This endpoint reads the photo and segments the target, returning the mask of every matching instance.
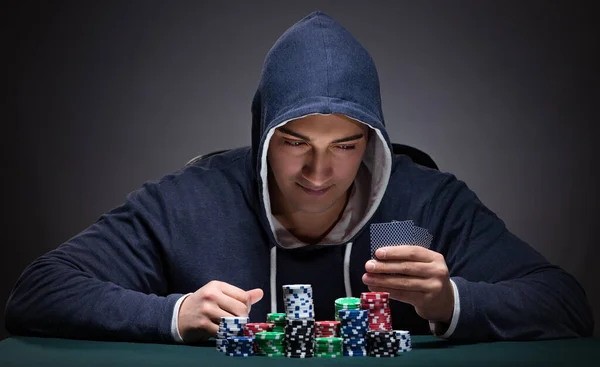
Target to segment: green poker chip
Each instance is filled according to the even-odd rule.
[[[343,353],[339,352],[335,352],[337,353],[319,353],[313,354],[317,357],[322,358],[339,358],[343,357]]]
[[[286,314],[284,313],[270,313],[268,314],[267,315],[267,320],[274,323],[282,323],[284,324],[286,320]]]
[[[258,340],[283,340],[285,334],[281,332],[263,331],[265,332],[260,332],[255,334],[255,339]]]
[[[352,297],[345,297],[343,298],[339,298],[335,300],[335,305],[343,308],[349,306],[357,306],[360,308],[361,301],[360,298]]]
[[[360,298],[352,297],[345,297],[343,298],[339,298],[335,300],[335,319],[336,321],[340,321],[338,313],[339,310],[345,309],[356,310],[360,310],[361,308],[361,300]]]

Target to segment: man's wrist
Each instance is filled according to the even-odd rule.
[[[449,338],[453,334],[458,322],[460,315],[460,301],[458,289],[454,281],[450,280],[454,296],[454,305],[452,314],[451,318],[448,323],[440,322],[429,321],[430,329],[434,335],[443,338]]]
[[[179,298],[174,307],[173,312],[171,324],[171,334],[174,341],[181,344],[186,342],[183,339],[179,330],[179,326],[178,319],[180,309],[183,302],[188,296],[193,293],[189,293]]]

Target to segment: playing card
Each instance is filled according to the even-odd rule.
[[[414,245],[420,246],[426,248],[430,249],[432,239],[432,235],[424,228],[416,226],[414,226],[414,230],[415,238]]]
[[[414,221],[410,220],[404,221],[395,221],[387,223],[374,223],[370,225],[371,254],[371,258],[375,260],[375,251],[379,248],[388,246],[403,245],[415,245]]]

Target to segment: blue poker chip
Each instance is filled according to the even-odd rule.
[[[254,341],[254,337],[246,336],[234,336],[236,337],[231,337],[227,338],[228,341],[232,341],[236,343],[244,342],[249,343],[253,343]]]
[[[355,321],[341,320],[341,322],[340,326],[349,327],[362,327],[367,328],[369,325],[369,321],[367,320]]]
[[[366,352],[360,352],[344,351],[343,354],[344,357],[364,357],[368,356],[368,353]]]
[[[348,320],[359,319],[368,318],[368,311],[364,310],[342,309],[338,311],[338,315],[340,319],[344,320]]]
[[[368,344],[367,343],[361,344],[345,344],[345,343],[343,344],[344,348],[352,349],[350,348],[360,348],[367,347]]]
[[[242,325],[248,323],[249,319],[248,317],[221,317],[221,322],[224,324],[237,324]]]
[[[340,330],[346,330],[350,331],[354,330],[359,331],[368,330],[368,327],[358,326],[350,326],[342,325],[340,328]]]

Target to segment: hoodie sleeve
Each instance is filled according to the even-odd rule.
[[[467,186],[452,175],[445,175],[432,198],[429,208],[429,226],[434,234],[437,250],[445,256],[451,278],[457,286],[460,304],[460,313],[456,327],[449,339],[453,340],[476,341],[538,339],[584,336],[590,336],[593,331],[593,317],[584,291],[575,278],[560,268],[551,264],[530,246],[508,231],[503,221],[481,203],[474,193]]]
[[[80,339],[156,342],[173,342],[171,334],[171,321],[175,303],[183,294],[168,294],[168,287],[165,275],[165,246],[170,243],[172,230],[168,217],[168,209],[161,195],[159,183],[146,183],[143,188],[128,195],[124,204],[101,216],[97,222],[67,242],[39,258],[27,267],[14,286],[6,307],[6,328],[10,333],[20,335],[62,337]]]

